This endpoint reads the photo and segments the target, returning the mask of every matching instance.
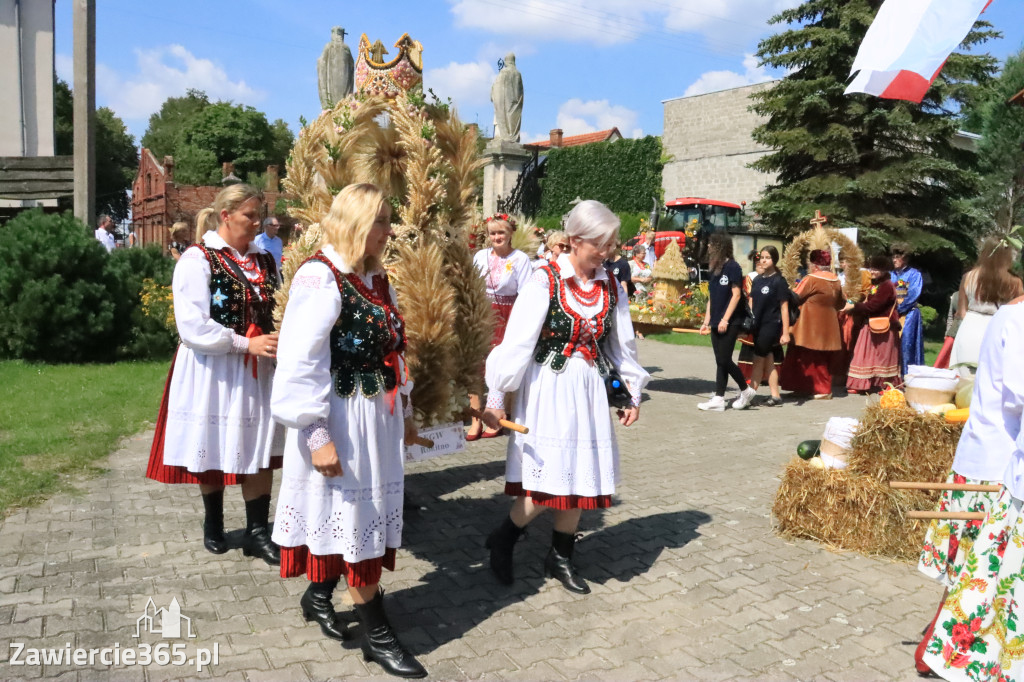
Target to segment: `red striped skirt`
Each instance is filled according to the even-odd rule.
[[[491,299],[491,306],[495,316],[495,326],[494,333],[492,337],[491,350],[502,342],[507,325],[516,296],[493,296]]]
[[[281,562],[280,567],[280,575],[284,578],[297,577],[304,574],[312,582],[323,582],[344,576],[348,585],[355,587],[365,587],[379,584],[383,568],[393,571],[395,567],[396,549],[387,547],[383,556],[365,560],[350,564],[340,555],[335,554],[323,556],[310,553],[306,545],[295,547],[280,547]]]
[[[220,470],[210,470],[202,472],[192,472],[181,466],[168,466],[164,464],[164,447],[169,397],[169,388],[177,353],[175,353],[170,366],[163,393],[146,473],[146,478],[169,484],[200,484],[214,486],[238,485],[245,479],[245,474],[226,473]],[[283,456],[271,457],[269,469],[281,469],[283,464]]]
[[[588,510],[593,509],[608,508],[612,505],[611,495],[602,495],[594,497],[589,497],[573,495],[553,495],[541,492],[525,490],[520,482],[506,482],[504,491],[506,495],[519,497],[524,496],[530,498],[535,504],[558,510],[581,509]]]

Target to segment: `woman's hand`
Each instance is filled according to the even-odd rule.
[[[630,426],[638,420],[639,416],[639,406],[634,406],[627,409],[621,409],[617,410],[617,415],[621,424],[626,427]]]
[[[252,355],[274,358],[277,352],[279,332],[273,332],[273,333],[250,338],[248,353]]]
[[[343,476],[343,471],[335,447],[334,442],[332,441],[312,452],[311,456],[313,468],[325,477],[338,477]]]
[[[406,417],[404,420],[404,442],[408,445],[413,444],[414,440],[418,435],[418,428],[413,417]]]
[[[717,330],[719,334],[725,334],[728,329],[728,322],[724,317],[717,326]]]
[[[842,310],[843,312],[847,312],[848,313],[853,310],[855,304],[848,302],[847,303]]]
[[[785,346],[790,343],[791,336],[789,332],[783,332],[780,338],[780,345]]]
[[[499,420],[507,420],[507,415],[504,409],[488,408],[483,412],[483,422],[490,430],[497,430],[501,428]]]
[[[700,335],[706,335],[710,334],[710,327],[709,323],[706,319],[702,324],[699,330]]]

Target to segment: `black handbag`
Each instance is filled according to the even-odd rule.
[[[609,405],[614,408],[625,409],[632,407],[632,397],[618,371],[610,365],[607,366],[607,374],[604,379]]]

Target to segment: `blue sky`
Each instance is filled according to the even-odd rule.
[[[176,0],[166,3],[142,3],[137,0],[100,0],[97,4],[97,104],[111,107],[139,139],[150,117],[167,97],[181,95],[190,87],[204,90],[213,98],[249,104],[265,112],[271,120],[282,117],[296,131],[300,115],[312,120],[319,112],[316,63],[333,25],[343,26],[354,55],[361,32],[390,46],[405,32],[424,45],[425,86],[456,101],[462,119],[489,128],[493,118],[488,92],[500,57],[512,50],[524,79],[525,99],[522,125],[524,141],[546,138],[550,128],[561,127],[569,135],[618,126],[625,136],[662,133],[662,100],[771,79],[753,56],[758,40],[773,32],[766,19],[797,0],[446,0],[354,2],[315,0],[204,0]],[[1024,46],[1024,0],[995,0],[984,15],[1005,37],[987,44],[987,50],[1001,59]],[[59,0],[56,4],[58,74],[70,81],[71,3]]]

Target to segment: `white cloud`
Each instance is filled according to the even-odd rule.
[[[424,89],[430,88],[441,98],[451,98],[461,112],[473,107],[490,104],[490,87],[497,74],[496,68],[491,66],[487,60],[467,63],[450,62],[447,66],[427,70],[424,75]]]
[[[480,29],[499,34],[526,37],[532,39],[551,39],[609,45],[632,42],[641,37],[671,42],[680,33],[700,34],[706,37],[711,47],[726,49],[746,44],[768,32],[767,20],[779,11],[798,5],[799,0],[676,0],[449,0],[457,26]]]
[[[742,63],[744,69],[743,73],[728,70],[710,71],[704,73],[686,89],[683,96],[691,96],[764,82],[772,80],[772,76],[768,74],[764,67],[758,66],[757,58],[751,54],[746,54]]]
[[[240,103],[253,104],[263,100],[265,93],[249,86],[244,80],[232,81],[222,67],[210,60],[197,57],[180,44],[154,48],[135,50],[136,61],[134,74],[125,74],[105,64],[97,64],[96,71],[97,95],[98,104],[110,107],[122,118],[128,120],[140,120],[157,111],[168,97],[184,95],[188,88],[203,90],[212,100],[232,100]]]
[[[562,129],[565,136],[588,133],[617,127],[624,137],[638,137],[643,135],[643,130],[637,127],[638,112],[623,106],[610,104],[608,100],[599,100],[585,101],[575,98],[567,101],[560,106],[557,116],[557,127]]]

